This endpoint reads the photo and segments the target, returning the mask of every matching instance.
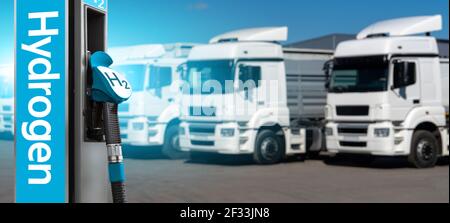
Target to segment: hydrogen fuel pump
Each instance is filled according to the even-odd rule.
[[[132,88],[130,84],[120,73],[109,68],[113,63],[112,58],[107,54],[103,52],[95,52],[90,59],[90,65],[92,73],[92,88],[87,91],[92,100],[103,104],[103,126],[108,154],[109,170],[109,175],[111,183],[112,195],[114,203],[126,203],[125,174],[123,160],[118,113],[118,104],[122,103],[130,98],[132,93]]]
[[[16,180],[15,201],[21,203],[103,203],[124,201],[123,170],[120,148],[120,140],[116,117],[117,106],[131,92],[131,88],[117,91],[117,85],[108,86],[102,71],[117,74],[108,68],[112,60],[104,53],[107,49],[108,0],[15,0],[15,49],[16,119],[15,148]]]

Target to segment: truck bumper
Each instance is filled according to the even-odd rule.
[[[254,150],[254,137],[256,131],[250,130],[240,130],[238,123],[190,123],[184,122],[179,126],[182,130],[180,136],[180,145],[182,150],[188,152],[203,152],[234,155],[245,154],[252,154]],[[234,131],[234,135],[222,136],[222,130],[230,131]]]
[[[165,131],[168,124],[156,123],[150,123],[147,118],[134,118],[136,119],[131,119],[127,121],[127,127],[121,129],[121,134],[122,142],[127,145],[138,146],[160,146],[164,144]]]
[[[410,135],[412,131],[395,129],[391,122],[384,122],[383,123],[363,124],[352,124],[328,123],[327,128],[328,130],[332,129],[332,135],[327,135],[327,150],[331,153],[341,153],[364,154],[379,156],[402,156],[409,155],[410,151],[409,147],[410,143]],[[375,129],[389,129],[389,135],[384,137],[379,137],[375,136]],[[357,133],[351,132],[356,130]]]

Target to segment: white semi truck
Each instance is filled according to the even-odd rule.
[[[330,77],[328,100],[326,111],[328,123],[326,128],[327,138],[327,148],[329,152],[337,153],[366,154],[376,156],[408,156],[411,163],[418,168],[433,167],[440,156],[448,156],[449,135],[448,130],[449,78],[449,59],[440,58],[437,42],[429,33],[442,30],[442,19],[440,15],[396,19],[380,22],[370,26],[359,33],[357,39],[341,43],[336,49],[331,78]]]
[[[129,80],[133,88],[133,95],[130,100],[119,107],[120,124],[123,143],[130,145],[142,147],[157,148],[162,146],[163,153],[171,158],[178,158],[184,155],[179,148],[178,132],[179,126],[179,114],[180,88],[178,85],[180,82],[180,74],[177,67],[186,62],[188,54],[195,44],[167,44],[165,45],[142,45],[126,47],[112,48],[110,52],[115,60],[116,65],[114,69],[126,75],[127,80]]]
[[[308,151],[319,151],[323,145],[322,130],[324,126],[324,107],[326,103],[325,75],[322,68],[324,63],[332,58],[332,51],[300,49],[284,49],[279,43],[288,39],[288,27],[275,27],[273,28],[259,28],[235,31],[213,38],[208,45],[194,47],[191,52],[184,73],[184,79],[188,85],[184,87],[181,109],[180,142],[182,150],[191,152],[192,156],[204,153],[229,154],[234,155],[251,153],[258,164],[274,164],[282,161],[286,156],[304,154]]]
[[[14,134],[14,69],[13,65],[0,65],[0,133]]]

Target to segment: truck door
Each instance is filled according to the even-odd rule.
[[[173,77],[172,68],[171,66],[151,66],[150,69],[150,79],[149,88],[153,91],[155,96],[156,96],[162,100],[166,103],[168,103],[169,102],[171,86]]]
[[[399,121],[404,120],[411,109],[418,106],[422,103],[421,99],[420,74],[420,69],[419,64],[417,59],[407,58],[394,58],[391,62],[391,72],[390,85],[391,83],[389,98],[390,103],[391,107],[391,116],[394,121]]]
[[[253,63],[247,62],[245,63],[238,63],[237,75],[236,76],[237,83],[235,84],[237,93],[236,102],[236,111],[238,116],[244,116],[248,117],[255,113],[260,105],[260,101],[259,88],[261,87],[262,69],[261,65],[258,63]]]

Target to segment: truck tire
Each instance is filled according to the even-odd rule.
[[[411,147],[411,151],[408,160],[413,166],[420,169],[425,168],[431,168],[435,166],[439,158],[439,149],[437,140],[435,136],[430,132],[422,130],[414,132]]]
[[[179,128],[177,125],[173,125],[168,128],[168,129],[165,136],[165,140],[164,144],[162,148],[162,153],[169,158],[174,160],[187,158],[187,153],[183,152],[180,147],[179,142]]]
[[[270,130],[262,130],[258,135],[256,139],[254,158],[255,162],[262,165],[268,165],[280,163],[284,157],[284,151],[283,144],[274,132]]]

